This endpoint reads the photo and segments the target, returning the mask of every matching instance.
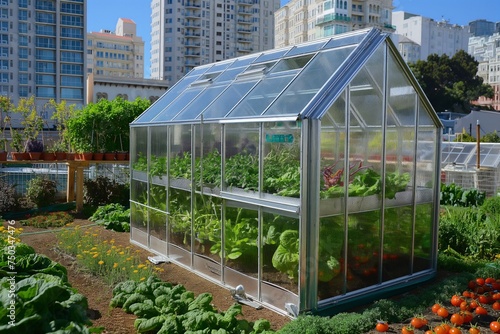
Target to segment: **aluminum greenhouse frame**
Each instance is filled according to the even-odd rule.
[[[261,305],[292,316],[307,311],[328,314],[433,278],[436,274],[440,163],[441,123],[407,66],[387,34],[373,29],[353,32],[309,43],[264,52],[194,68],[131,124],[131,241],[229,289],[242,285],[247,296]]]

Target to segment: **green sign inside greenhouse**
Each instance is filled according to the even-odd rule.
[[[294,138],[293,134],[266,134],[265,141],[269,143],[293,143]]]

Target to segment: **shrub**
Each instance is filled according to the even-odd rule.
[[[469,207],[473,206],[477,207],[481,206],[484,202],[486,197],[485,192],[478,191],[477,189],[473,189],[465,190],[459,186],[452,183],[448,185],[444,184],[441,184],[440,203],[442,205],[449,205],[454,206]]]
[[[27,182],[27,188],[26,197],[35,204],[38,208],[46,206],[55,203],[55,197],[57,190],[56,182],[48,179],[42,176],[38,176]]]
[[[98,176],[95,180],[91,179],[84,180],[84,202],[93,207],[103,206],[112,203],[118,203],[126,206],[129,205],[129,189],[128,184],[122,184],[103,176]]]
[[[88,219],[91,221],[96,222],[103,225],[106,229],[110,229],[119,232],[130,232],[130,209],[126,209],[123,205],[116,203],[112,203],[104,206],[99,206],[92,216]]]
[[[10,185],[6,182],[2,180],[0,180],[0,213],[6,212],[10,211],[16,207],[16,194],[15,187],[14,185]]]
[[[493,259],[496,255],[500,253],[500,219],[495,215],[488,216],[484,214],[482,209],[472,207],[468,208],[454,207],[448,206],[441,212],[440,221],[439,241],[438,245],[440,252],[450,248],[465,257],[472,257],[478,259]]]

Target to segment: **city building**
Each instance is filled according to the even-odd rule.
[[[187,0],[182,2],[173,0],[151,0],[151,59],[150,71],[152,79],[166,80],[169,86],[175,83],[196,66],[241,56],[272,48],[274,44],[274,13],[280,6],[280,0],[255,1],[251,0]]]
[[[468,53],[474,57],[479,62],[478,69],[478,76],[482,77],[485,83],[489,84],[494,89],[494,96],[491,100],[484,97],[481,97],[474,103],[479,106],[486,106],[491,107],[496,110],[500,110],[500,50],[498,46],[500,45],[500,33],[495,33],[494,35],[488,36],[473,37],[469,39]]]
[[[495,33],[496,25],[494,22],[488,21],[484,19],[478,19],[480,20],[476,20],[469,22],[469,30],[471,34],[471,36],[475,37],[482,36],[487,36],[492,35]]]
[[[84,0],[22,0],[16,1],[0,0],[0,95],[8,96],[14,104],[18,104],[19,99],[34,96],[37,104],[45,120],[50,120],[50,112],[42,107],[52,98],[57,101],[65,100],[70,104],[83,105],[85,96],[85,67],[86,59],[84,55],[86,34],[86,6]]]
[[[342,33],[370,27],[377,27],[384,31],[392,32],[396,29],[391,25],[392,0],[292,0],[275,12],[275,47],[282,47],[314,40],[320,38],[328,37]]]
[[[87,78],[87,91],[86,104],[95,103],[102,99],[112,100],[119,97],[125,100],[132,101],[138,98],[147,98],[151,103],[155,101],[167,91],[168,87],[167,81],[159,80],[139,78],[128,78],[118,77],[100,76],[92,74],[89,74]]]
[[[418,59],[415,59],[415,54],[411,53],[402,54],[405,62],[413,62],[417,60],[426,60],[430,54],[434,54],[441,55],[445,54],[451,57],[460,50],[467,50],[470,35],[468,26],[461,26],[456,24],[452,24],[445,20],[437,21],[433,19],[402,11],[397,11],[392,13],[392,23],[396,28],[395,34],[406,37],[400,41],[406,45],[409,40],[417,44],[420,50]],[[405,46],[397,45],[400,51],[405,49]],[[414,45],[412,49],[416,50]]]
[[[111,77],[134,78],[144,78],[144,42],[141,37],[136,35],[136,24],[132,19],[120,18],[117,23],[115,31],[105,30],[98,32],[91,32],[87,34],[87,73],[99,76]]]

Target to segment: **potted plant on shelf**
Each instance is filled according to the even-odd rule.
[[[29,154],[30,159],[33,160],[40,160],[42,155],[44,146],[42,141],[35,139],[31,139],[26,142],[26,150]]]

